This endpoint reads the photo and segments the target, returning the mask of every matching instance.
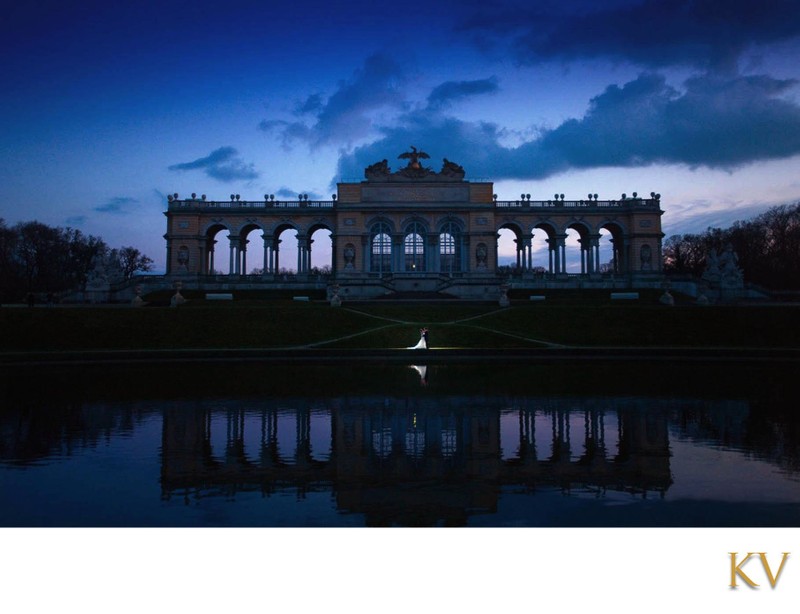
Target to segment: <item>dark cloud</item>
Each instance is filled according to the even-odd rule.
[[[500,90],[496,76],[487,79],[464,81],[450,81],[443,83],[435,88],[428,97],[428,106],[432,109],[440,109],[450,105],[454,101],[476,95],[494,93]]]
[[[83,215],[77,215],[66,218],[65,223],[69,226],[79,226],[84,224],[88,220],[87,216]]]
[[[438,113],[407,114],[397,126],[383,129],[383,138],[340,157],[338,173],[345,180],[363,177],[363,169],[369,164],[403,151],[412,143],[426,149],[435,160],[446,156],[464,166],[469,176],[527,179],[540,179],[569,170],[616,166],[630,167],[654,164],[680,164],[713,168],[730,169],[756,161],[784,158],[800,154],[800,106],[780,96],[796,85],[796,81],[774,79],[768,76],[698,77],[685,81],[683,92],[671,87],[662,75],[647,73],[622,86],[612,85],[592,100],[585,117],[565,121],[554,129],[542,130],[536,138],[514,148],[502,146],[503,131],[496,124],[467,122]]]
[[[405,165],[405,161],[395,159],[398,155],[408,150],[409,144],[414,144],[427,152],[431,157],[429,165],[438,171],[444,156],[463,165],[472,179],[477,175],[495,176],[508,174],[510,169],[501,170],[504,164],[511,161],[510,151],[499,144],[503,132],[496,124],[490,123],[467,122],[440,114],[428,113],[414,113],[404,116],[398,126],[384,128],[382,138],[375,142],[357,148],[352,152],[341,156],[338,165],[338,177],[345,181],[362,180],[364,168],[371,163],[387,158],[393,171]]]
[[[680,93],[668,85],[661,75],[645,74],[621,87],[612,86],[591,101],[589,111],[582,119],[567,121],[522,148],[542,155],[554,165],[572,168],[587,168],[603,166],[637,166],[655,163],[673,163],[714,168],[731,168],[754,161],[783,158],[800,153],[800,106],[778,97],[794,85],[794,81],[774,79],[766,76],[726,78],[709,76],[692,78],[685,83],[685,91]]]
[[[597,3],[593,11],[583,2],[564,2],[558,11],[548,7],[510,9],[476,15],[462,25],[462,30],[478,37],[483,45],[488,40],[499,42],[511,39],[514,56],[523,63],[535,63],[551,60],[565,61],[590,58],[625,60],[649,67],[676,65],[730,68],[746,47],[779,42],[800,36],[800,3],[795,0],[724,0],[645,0],[640,2],[619,4]]]
[[[296,199],[298,195],[298,192],[290,189],[286,187],[282,187],[275,193],[276,197],[280,197],[286,199]]]
[[[275,192],[276,198],[287,200],[297,200],[300,193],[301,194],[308,195],[309,200],[320,200],[321,196],[317,193],[312,191],[305,191],[299,192],[284,186]]]
[[[232,182],[238,180],[249,180],[257,178],[259,174],[254,168],[252,163],[248,164],[241,160],[236,149],[228,146],[218,148],[206,157],[197,159],[191,162],[175,164],[168,167],[169,170],[174,171],[203,170],[206,175],[223,182]]]
[[[284,149],[290,149],[293,144],[299,141],[304,142],[312,142],[315,138],[315,134],[311,127],[301,122],[290,122],[283,120],[264,120],[259,123],[259,129],[268,132],[277,134],[279,136]]]
[[[101,213],[122,214],[128,213],[132,205],[133,205],[139,202],[135,199],[130,197],[114,197],[106,203],[93,208],[93,210]]]
[[[306,100],[298,104],[295,110],[295,115],[301,115],[320,112],[324,106],[324,102],[322,94],[317,93],[307,97]]]
[[[356,71],[350,80],[341,82],[335,92],[324,102],[319,94],[312,95],[295,110],[300,113],[313,115],[313,123],[309,125],[301,121],[265,120],[258,125],[261,130],[278,133],[286,147],[297,141],[306,142],[313,147],[329,144],[351,143],[372,134],[372,123],[368,114],[382,108],[401,108],[405,102],[401,87],[405,79],[404,72],[398,63],[387,55],[377,54],[367,58],[363,67]]]

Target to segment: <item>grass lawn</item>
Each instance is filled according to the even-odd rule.
[[[193,300],[180,307],[66,307],[0,308],[0,349],[4,351],[109,349],[274,348],[303,347],[338,348],[401,348],[416,344],[420,326],[430,326],[431,346],[462,348],[534,348],[553,344],[569,346],[759,348],[800,348],[799,306],[675,306],[585,301],[542,303],[519,302],[504,310],[492,303],[415,303],[363,302],[332,309],[326,302],[297,302],[288,300],[216,302]]]

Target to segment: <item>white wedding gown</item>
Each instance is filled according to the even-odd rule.
[[[427,347],[424,336],[421,336],[419,341],[415,346],[407,348],[408,349],[427,349]]]

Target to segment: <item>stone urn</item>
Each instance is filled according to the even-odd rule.
[[[134,307],[142,307],[145,303],[141,296],[142,290],[142,286],[139,284],[135,286],[135,295],[130,304]]]
[[[180,291],[182,287],[182,282],[176,281],[174,285],[176,292],[172,297],[170,303],[171,307],[177,307],[185,303],[186,299],[182,296]]]
[[[330,305],[332,307],[340,307],[342,303],[342,300],[338,293],[340,288],[338,284],[331,286],[331,290]]]

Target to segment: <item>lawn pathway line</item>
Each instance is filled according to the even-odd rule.
[[[370,317],[375,319],[382,320],[399,324],[414,324],[414,322],[405,320],[399,320],[392,318],[385,317],[354,309],[350,308],[343,308],[344,310],[361,315]]]
[[[383,316],[381,316],[358,310],[350,308],[344,308],[349,312],[358,314],[381,320],[393,322],[400,324],[413,325],[419,325],[425,322],[418,321],[400,320]],[[465,318],[454,320],[440,322],[435,324],[449,325],[457,324],[492,315],[504,310],[505,308],[499,308],[488,312]]]
[[[472,325],[460,325],[466,328],[472,328],[487,331],[517,339],[532,343],[543,345],[547,347],[557,348],[561,348],[565,349],[571,346],[535,339],[531,339],[514,334],[487,327]]]
[[[299,349],[312,348],[360,336],[388,328],[399,326],[398,322],[365,330],[352,334],[340,337],[298,346],[293,346],[288,349]],[[400,324],[405,324],[401,322]]]
[[[499,308],[489,312],[457,320],[453,320],[445,323],[450,324],[458,324],[481,318],[498,313],[499,312],[503,311],[508,308]]]

